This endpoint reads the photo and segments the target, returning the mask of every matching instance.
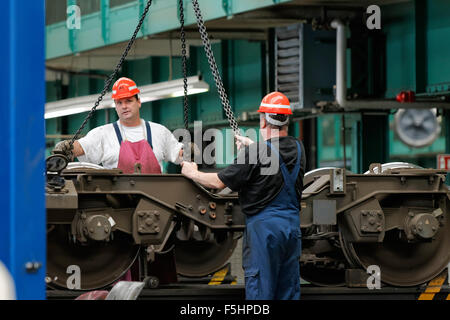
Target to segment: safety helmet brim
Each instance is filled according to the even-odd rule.
[[[262,99],[258,112],[262,113],[283,114],[289,115],[293,114],[291,108],[289,100],[283,93],[275,91],[277,92],[272,92],[268,94]]]

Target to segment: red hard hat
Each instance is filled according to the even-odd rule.
[[[289,115],[293,113],[292,112],[290,105],[289,99],[283,94],[279,92],[271,92],[264,97],[261,102],[258,112],[267,113],[281,114],[285,114]]]
[[[128,78],[124,77],[122,77],[115,82],[112,89],[112,99],[117,100],[115,99],[120,99],[124,98],[131,97],[139,93],[140,93],[140,91],[137,87],[136,83],[132,80]]]

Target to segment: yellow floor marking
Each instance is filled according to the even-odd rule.
[[[220,285],[224,279],[228,272],[228,266],[216,272],[213,276],[208,285]]]
[[[440,292],[441,288],[446,278],[446,274],[443,274],[430,281],[424,293],[423,293],[419,296],[418,300],[433,300],[435,294]],[[449,297],[446,298],[449,299]]]

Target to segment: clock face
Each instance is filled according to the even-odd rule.
[[[430,145],[436,140],[440,133],[441,128],[435,113],[434,109],[400,109],[395,116],[395,130],[400,140],[404,143],[409,146],[418,148]]]

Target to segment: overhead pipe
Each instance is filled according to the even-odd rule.
[[[336,29],[336,102],[340,105],[338,106],[344,107],[347,102],[346,97],[347,92],[346,77],[346,50],[347,46],[346,27],[342,21],[336,19],[331,22],[332,28]]]
[[[336,103],[341,107],[345,109],[385,109],[414,108],[422,109],[437,108],[450,108],[450,103],[448,102],[425,101],[400,103],[395,100],[363,100],[347,101],[347,94],[346,71],[346,51],[347,45],[346,26],[340,19],[334,19],[331,24],[332,28],[336,29],[336,98]]]

